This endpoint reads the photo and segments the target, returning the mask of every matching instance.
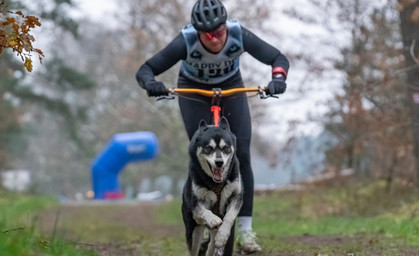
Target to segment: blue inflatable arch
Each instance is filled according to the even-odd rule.
[[[149,160],[155,158],[158,153],[158,141],[155,135],[151,132],[135,132],[133,133],[123,133],[114,135],[104,148],[95,158],[92,163],[92,179],[94,195],[94,199],[117,199],[123,197],[123,193],[121,193],[118,180],[118,176],[121,171],[128,163]]]

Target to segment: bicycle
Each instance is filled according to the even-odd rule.
[[[277,96],[273,95],[266,94],[268,87],[254,86],[256,87],[236,88],[223,90],[220,88],[212,88],[212,90],[208,90],[191,88],[168,88],[168,96],[160,96],[157,100],[169,99],[173,99],[177,96],[182,96],[188,98],[183,94],[195,94],[203,96],[212,98],[211,107],[211,111],[213,114],[213,125],[218,126],[219,124],[221,109],[221,105],[222,97],[232,96],[236,94],[243,93],[257,92],[261,99],[271,98],[278,98]]]

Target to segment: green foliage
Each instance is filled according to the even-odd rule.
[[[83,90],[88,89],[92,89],[95,85],[95,84],[87,75],[67,66],[61,66],[61,67],[58,73],[60,77],[58,85],[66,84],[70,84],[74,89]]]
[[[180,199],[178,199],[170,203],[163,205],[159,210],[155,217],[157,222],[162,223],[166,225],[179,225],[179,220],[182,220],[181,206],[181,202]]]
[[[392,192],[386,191],[385,182],[358,185],[350,188],[336,188],[316,190],[305,192],[296,192],[276,194],[256,200],[255,208],[259,210],[255,218],[255,228],[263,233],[270,234],[294,235],[309,234],[321,235],[328,234],[340,234],[355,235],[359,233],[379,234],[400,239],[411,245],[419,245],[419,218],[414,217],[417,204],[417,191],[412,188],[405,188],[401,186],[394,188]],[[399,208],[405,209],[403,214]]]
[[[78,22],[68,16],[68,9],[66,9],[70,6],[73,6],[73,1],[54,0],[55,4],[52,10],[47,11],[43,11],[41,15],[41,18],[54,21],[54,24],[63,29],[70,32],[71,34],[77,38],[79,36],[78,31],[78,26],[79,26]]]
[[[13,75],[13,65],[9,66],[10,62],[13,63],[11,55],[7,52],[3,52],[0,57],[0,169],[8,168],[9,164],[9,158],[13,153],[12,147],[16,141],[14,139],[20,134],[21,128],[18,120],[19,114],[16,108],[12,104],[10,100],[8,100],[6,96],[11,86],[17,86],[18,81]],[[22,66],[17,64],[16,65],[16,70],[22,70]],[[9,98],[12,95],[8,94]]]
[[[405,250],[409,251],[410,246],[419,246],[419,219],[418,190],[397,182],[392,191],[388,191],[385,182],[376,182],[369,184],[353,184],[338,188],[314,188],[306,191],[284,192],[275,192],[255,198],[253,226],[267,255],[277,255],[274,253],[280,251],[286,255],[313,255],[313,253],[320,253],[335,255],[343,255],[342,253],[355,253],[361,255],[370,255],[379,251],[379,255],[397,255]],[[180,212],[180,200],[158,207],[156,219],[167,225],[182,225],[182,220]]]
[[[20,129],[21,128],[19,123],[15,119],[18,114],[10,103],[10,102],[0,99],[0,119],[2,122],[0,125],[0,145],[6,145],[10,144],[11,140],[11,136],[19,133]]]
[[[7,256],[22,255],[27,255],[34,256],[38,255],[61,256],[90,256],[97,255],[92,251],[83,251],[78,249],[74,246],[61,241],[49,241],[36,236],[32,230],[17,230],[19,231],[8,232],[2,235],[3,237],[0,242],[0,249],[3,255]]]
[[[95,255],[90,251],[86,251],[78,250],[75,246],[63,241],[57,240],[53,238],[45,238],[37,234],[36,227],[36,215],[39,211],[44,210],[58,203],[50,198],[31,197],[18,194],[0,191],[0,247],[1,255],[45,255],[56,256],[54,255],[82,256]]]
[[[254,219],[254,229],[257,233],[263,249],[261,256],[274,255],[315,255],[319,254],[344,255],[351,253],[358,255],[412,255],[419,244],[418,189],[403,186],[397,182],[392,191],[388,191],[384,183],[379,182],[368,184],[348,184],[344,187],[311,188],[304,191],[272,192],[255,198]],[[146,203],[130,204],[63,206],[53,209],[49,208],[56,203],[52,199],[32,198],[9,194],[0,198],[0,209],[8,208],[7,218],[0,216],[0,231],[6,231],[10,244],[4,245],[0,239],[0,247],[10,251],[19,249],[11,244],[22,243],[24,248],[31,248],[37,253],[41,252],[47,255],[78,255],[70,253],[76,250],[67,241],[78,241],[82,244],[89,244],[89,250],[102,251],[108,255],[186,255],[187,253],[179,200],[159,205]],[[48,208],[49,210],[40,214],[41,226],[49,225],[51,214],[58,218],[57,224],[51,232],[54,239],[39,236],[34,228],[25,229],[33,219],[31,213]],[[94,255],[88,250],[84,255]]]
[[[89,205],[66,208],[62,212],[58,209],[60,221],[55,232],[56,237],[70,241],[78,240],[82,243],[88,243],[94,245],[104,244],[110,247],[107,251],[108,255],[171,255],[174,252],[178,252],[172,255],[186,255],[185,246],[180,236],[168,236],[156,235],[152,226],[156,223],[152,216],[137,214],[137,208],[130,205],[114,205]],[[137,222],[145,223],[151,228],[148,230],[138,228]],[[111,247],[117,247],[115,254],[112,253]],[[124,254],[125,249],[128,253]],[[149,207],[148,204],[143,207]],[[138,251],[138,254],[133,253]]]
[[[57,203],[49,198],[42,198],[26,196],[21,194],[14,193],[0,190],[0,223],[3,225],[7,224],[9,226],[5,226],[12,228],[20,223],[22,219],[25,215],[33,213],[47,208]]]
[[[66,102],[61,98],[51,98],[41,94],[36,94],[31,87],[20,87],[16,86],[10,88],[10,92],[11,92],[20,99],[29,104],[35,104],[39,106],[42,106],[51,113],[61,116],[63,119],[63,123],[62,127],[67,133],[70,139],[78,144],[82,143],[78,133],[78,126],[80,122],[86,121],[87,117],[85,108],[76,108],[72,107],[72,105]]]
[[[116,241],[120,242],[125,241],[136,240],[141,238],[147,234],[139,232],[135,227],[127,227],[121,224],[122,220],[118,221],[109,222],[108,219],[98,218],[102,213],[112,214],[117,220],[120,215],[121,209],[119,206],[106,205],[104,206],[80,206],[74,211],[71,210],[61,213],[61,218],[65,218],[65,221],[57,232],[57,236],[64,236],[63,238],[71,240],[74,239],[82,239],[86,242],[93,242],[91,241],[99,242]]]
[[[75,90],[87,90],[95,88],[95,84],[90,77],[86,74],[79,71],[74,68],[67,65],[64,60],[58,58],[54,58],[49,61],[46,65],[46,71],[42,75],[46,80],[51,82],[55,84],[59,87],[63,89],[68,91]]]

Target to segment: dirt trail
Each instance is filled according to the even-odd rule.
[[[55,236],[63,238],[71,243],[74,243],[77,247],[89,250],[91,249],[101,256],[141,256],[150,254],[142,254],[145,239],[137,238],[131,239],[137,235],[136,231],[141,234],[147,234],[139,236],[162,238],[184,234],[180,226],[171,226],[155,223],[153,220],[156,204],[154,203],[141,202],[133,204],[77,204],[62,205],[44,212],[38,216],[39,231],[48,237]],[[89,231],[83,231],[82,229],[90,229],[90,233],[86,235]],[[92,237],[92,233],[97,233],[97,237]],[[150,243],[150,239],[146,239],[146,243]],[[124,234],[124,230],[128,230],[126,234]]]
[[[139,203],[110,208],[99,205],[95,206],[77,205],[63,205],[57,208],[49,210],[39,216],[40,229],[45,235],[49,236],[63,232],[67,238],[70,237],[69,230],[62,227],[63,223],[76,223],[84,221],[81,226],[95,225],[100,226],[104,223],[114,224],[123,229],[137,230],[152,237],[162,238],[183,236],[183,227],[181,221],[179,225],[173,226],[158,224],[153,221],[156,205],[152,203]],[[324,236],[316,236],[307,234],[300,236],[292,236],[280,238],[290,244],[299,245],[303,248],[321,248],[327,246],[334,246],[338,247],[350,244],[355,245],[359,245],[367,249],[368,254],[352,254],[355,255],[382,255],[383,251],[376,239],[360,235],[355,237],[334,235]],[[144,241],[140,239],[128,242],[124,242],[130,239],[109,239],[105,242],[86,242],[83,237],[80,237],[76,245],[83,248],[92,249],[101,256],[123,256],[160,255],[158,254],[143,254]],[[256,255],[261,256],[281,255],[286,256],[313,256],[313,252],[298,252],[291,250],[287,252],[271,250],[266,250]],[[407,248],[403,251],[397,250],[394,255],[419,256],[419,248]],[[111,227],[106,225],[102,227],[102,231],[106,230],[109,232],[114,226]],[[322,256],[341,255],[352,255],[339,253],[340,254],[317,254]],[[106,238],[108,234],[98,234]],[[58,215],[58,224],[54,223]],[[151,243],[149,239],[146,243]],[[74,227],[75,230],[81,229]]]
[[[113,223],[118,223],[118,225],[140,230],[145,233],[156,236],[161,237],[179,234],[181,230],[177,227],[164,225],[153,222],[154,209],[157,205],[154,203],[143,202],[138,204],[133,204],[121,205],[124,207],[116,207],[121,204],[109,205],[63,205],[57,208],[51,209],[45,212],[40,216],[41,230],[46,234],[52,234],[54,231],[55,221],[58,216],[58,228],[60,227],[60,223],[86,218],[94,218],[98,221]],[[98,216],[85,216],[88,214],[92,215],[96,214]],[[86,208],[92,208],[91,211],[86,211]],[[107,208],[111,205],[111,209]]]

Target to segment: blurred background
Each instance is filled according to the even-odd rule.
[[[2,11],[1,20],[10,15],[6,10],[21,10],[24,14],[39,17],[42,25],[33,30],[34,45],[46,55],[41,66],[36,53],[32,54],[34,68],[29,73],[15,52],[5,48],[0,55],[0,179],[3,187],[43,195],[53,195],[63,200],[87,198],[92,187],[91,174],[91,162],[115,134],[140,131],[151,131],[158,137],[161,151],[155,160],[126,166],[120,176],[120,184],[127,198],[133,198],[153,192],[156,197],[179,196],[187,173],[188,159],[188,142],[176,101],[158,101],[148,97],[135,81],[135,73],[146,60],[168,44],[190,20],[190,11],[195,1],[191,0],[36,0],[0,0]],[[298,0],[291,2],[259,0],[223,0],[230,18],[238,19],[242,25],[277,48],[289,58],[291,65],[286,93],[277,99],[260,100],[258,96],[249,98],[253,120],[252,161],[257,189],[279,189],[301,182],[348,174],[359,180],[384,180],[389,189],[396,178],[407,184],[415,184],[419,170],[419,8],[413,9],[409,0],[368,1],[364,0]],[[241,60],[242,75],[247,86],[268,85],[271,69],[245,53]],[[176,66],[157,78],[170,87],[175,87],[179,67]]]

